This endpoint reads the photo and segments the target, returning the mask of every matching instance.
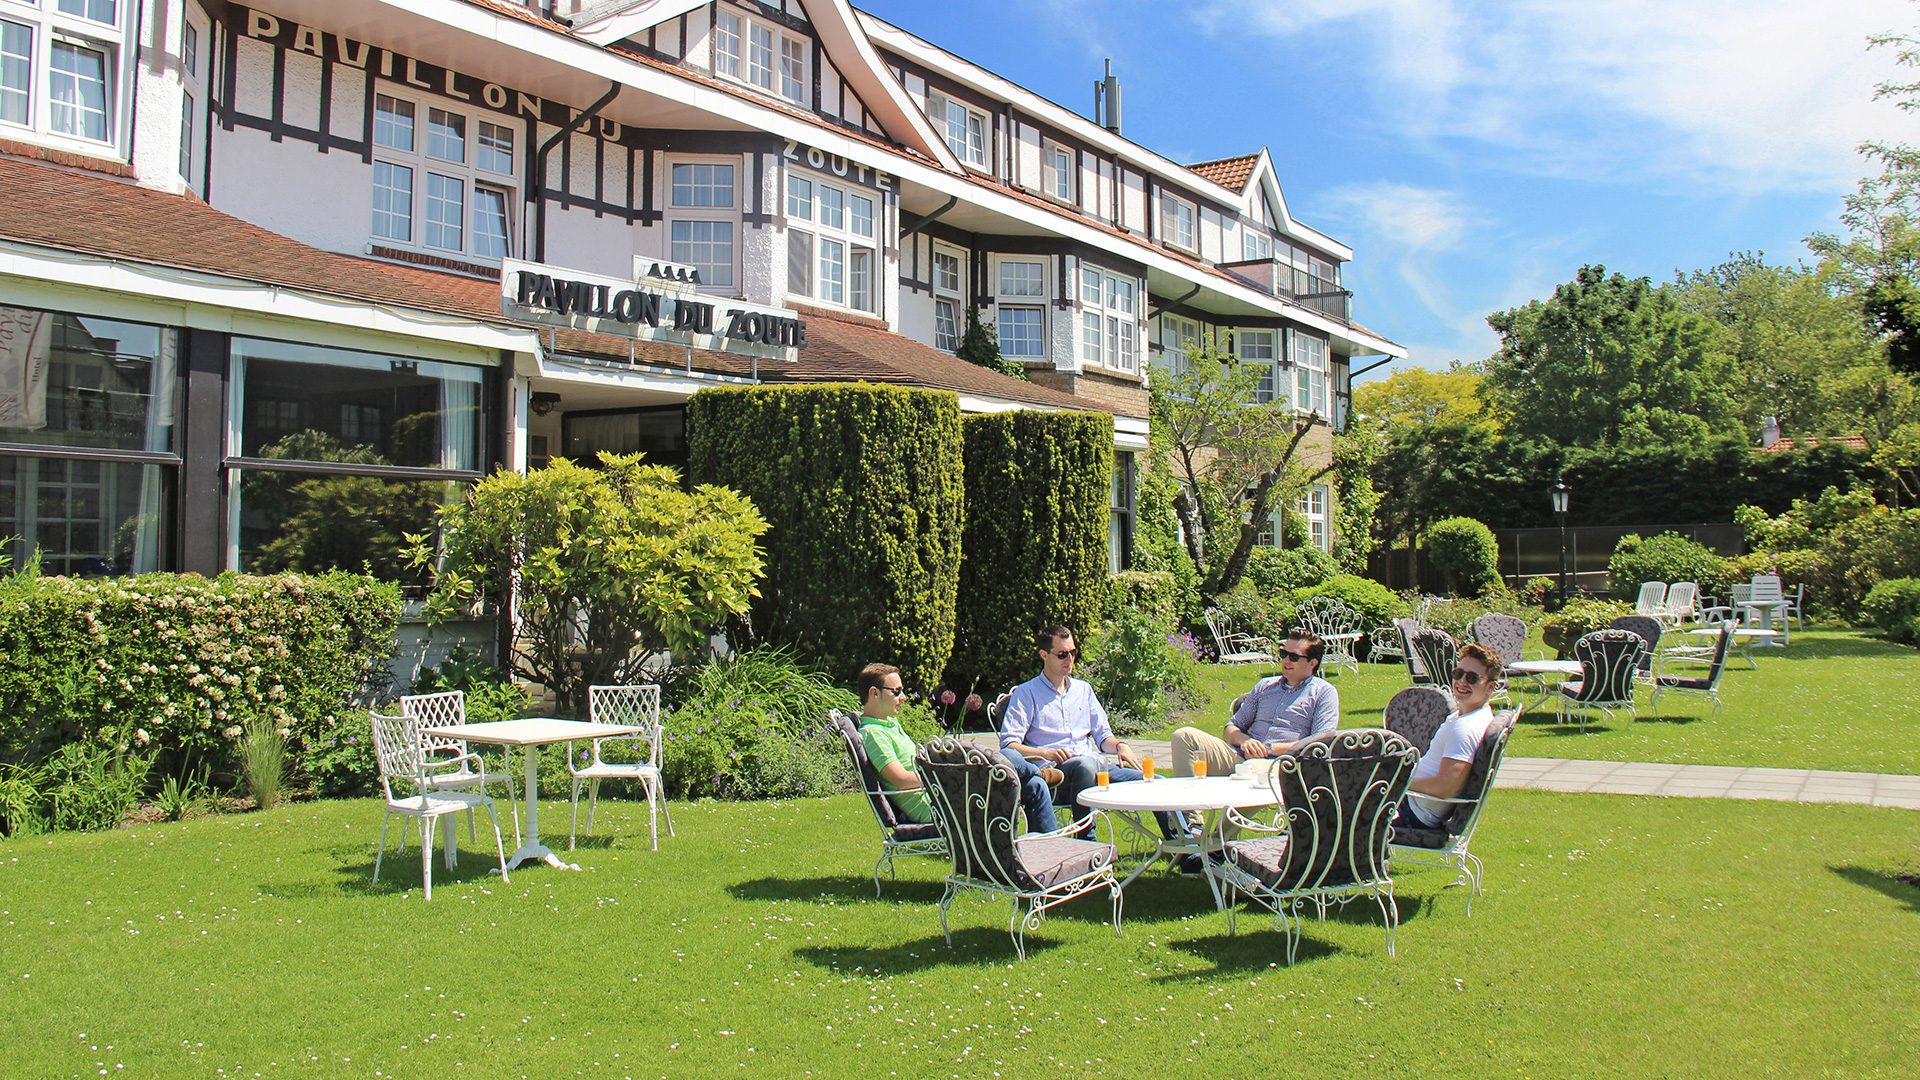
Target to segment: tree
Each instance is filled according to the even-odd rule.
[[[1150,407],[1156,452],[1169,454],[1178,486],[1172,505],[1184,532],[1187,553],[1201,576],[1200,593],[1208,597],[1232,590],[1245,574],[1248,558],[1271,511],[1334,470],[1332,459],[1310,472],[1298,464],[1299,449],[1311,430],[1325,421],[1316,414],[1296,412],[1282,396],[1259,401],[1256,391],[1266,373],[1258,366],[1241,364],[1210,337],[1188,347],[1184,368],[1155,372]]]
[[[648,656],[662,649],[689,651],[704,647],[708,634],[728,617],[744,615],[765,565],[758,539],[768,525],[749,500],[730,489],[709,485],[683,490],[677,469],[642,464],[642,456],[601,453],[597,470],[557,457],[550,466],[524,474],[501,470],[478,482],[465,500],[443,508],[439,574],[428,604],[429,615],[440,620],[483,604],[505,612],[510,581],[513,606],[511,661],[514,673],[550,688],[564,713],[583,709],[589,685],[633,682]],[[409,535],[415,565],[430,566],[436,557],[425,536]]]
[[[1353,413],[1380,424],[1389,431],[1404,425],[1461,422],[1494,426],[1494,419],[1485,408],[1479,392],[1483,375],[1469,367],[1456,366],[1444,372],[1410,366],[1387,378],[1361,384],[1353,388]]]
[[[1727,385],[1733,372],[1722,332],[1707,320],[1679,309],[1669,292],[1654,289],[1649,279],[1607,273],[1601,265],[1586,265],[1548,299],[1489,316],[1488,323],[1502,338],[1501,348],[1488,362],[1483,390],[1498,419],[1512,435],[1567,445],[1600,446],[1696,441],[1737,430],[1738,418]]]

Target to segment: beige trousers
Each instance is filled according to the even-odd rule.
[[[1230,776],[1237,765],[1243,760],[1235,749],[1223,739],[1193,727],[1181,727],[1171,735],[1172,773],[1178,776],[1193,776],[1192,762],[1196,759],[1205,759],[1209,776]]]

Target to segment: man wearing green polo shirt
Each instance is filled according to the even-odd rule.
[[[901,818],[916,823],[932,822],[932,810],[921,779],[913,769],[917,748],[896,717],[906,692],[897,667],[876,663],[865,666],[856,679],[856,692],[863,700],[863,713],[858,719],[860,735],[867,755]],[[1041,767],[1005,750],[1002,755],[1017,776],[1029,831],[1049,831],[1057,826],[1049,786],[1063,779],[1059,770]]]

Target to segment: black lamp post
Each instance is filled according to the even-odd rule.
[[[1569,598],[1568,577],[1568,553],[1566,527],[1570,490],[1562,478],[1557,478],[1551,489],[1552,508],[1558,519],[1560,547],[1559,593],[1561,606],[1564,607]]]

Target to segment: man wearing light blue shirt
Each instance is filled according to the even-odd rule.
[[[1079,793],[1096,784],[1098,772],[1105,768],[1112,783],[1142,779],[1139,758],[1133,749],[1113,734],[1107,714],[1088,683],[1071,676],[1080,655],[1072,632],[1057,624],[1042,631],[1036,638],[1043,670],[1041,674],[1013,689],[1002,712],[1000,739],[1002,750],[1051,763],[1064,774],[1057,802],[1074,808],[1073,813],[1083,815],[1078,803]],[[1158,814],[1163,832],[1171,837],[1185,833],[1184,823],[1174,814]],[[1120,763],[1108,768],[1102,754],[1114,754]],[[1081,835],[1091,836],[1090,825]]]

